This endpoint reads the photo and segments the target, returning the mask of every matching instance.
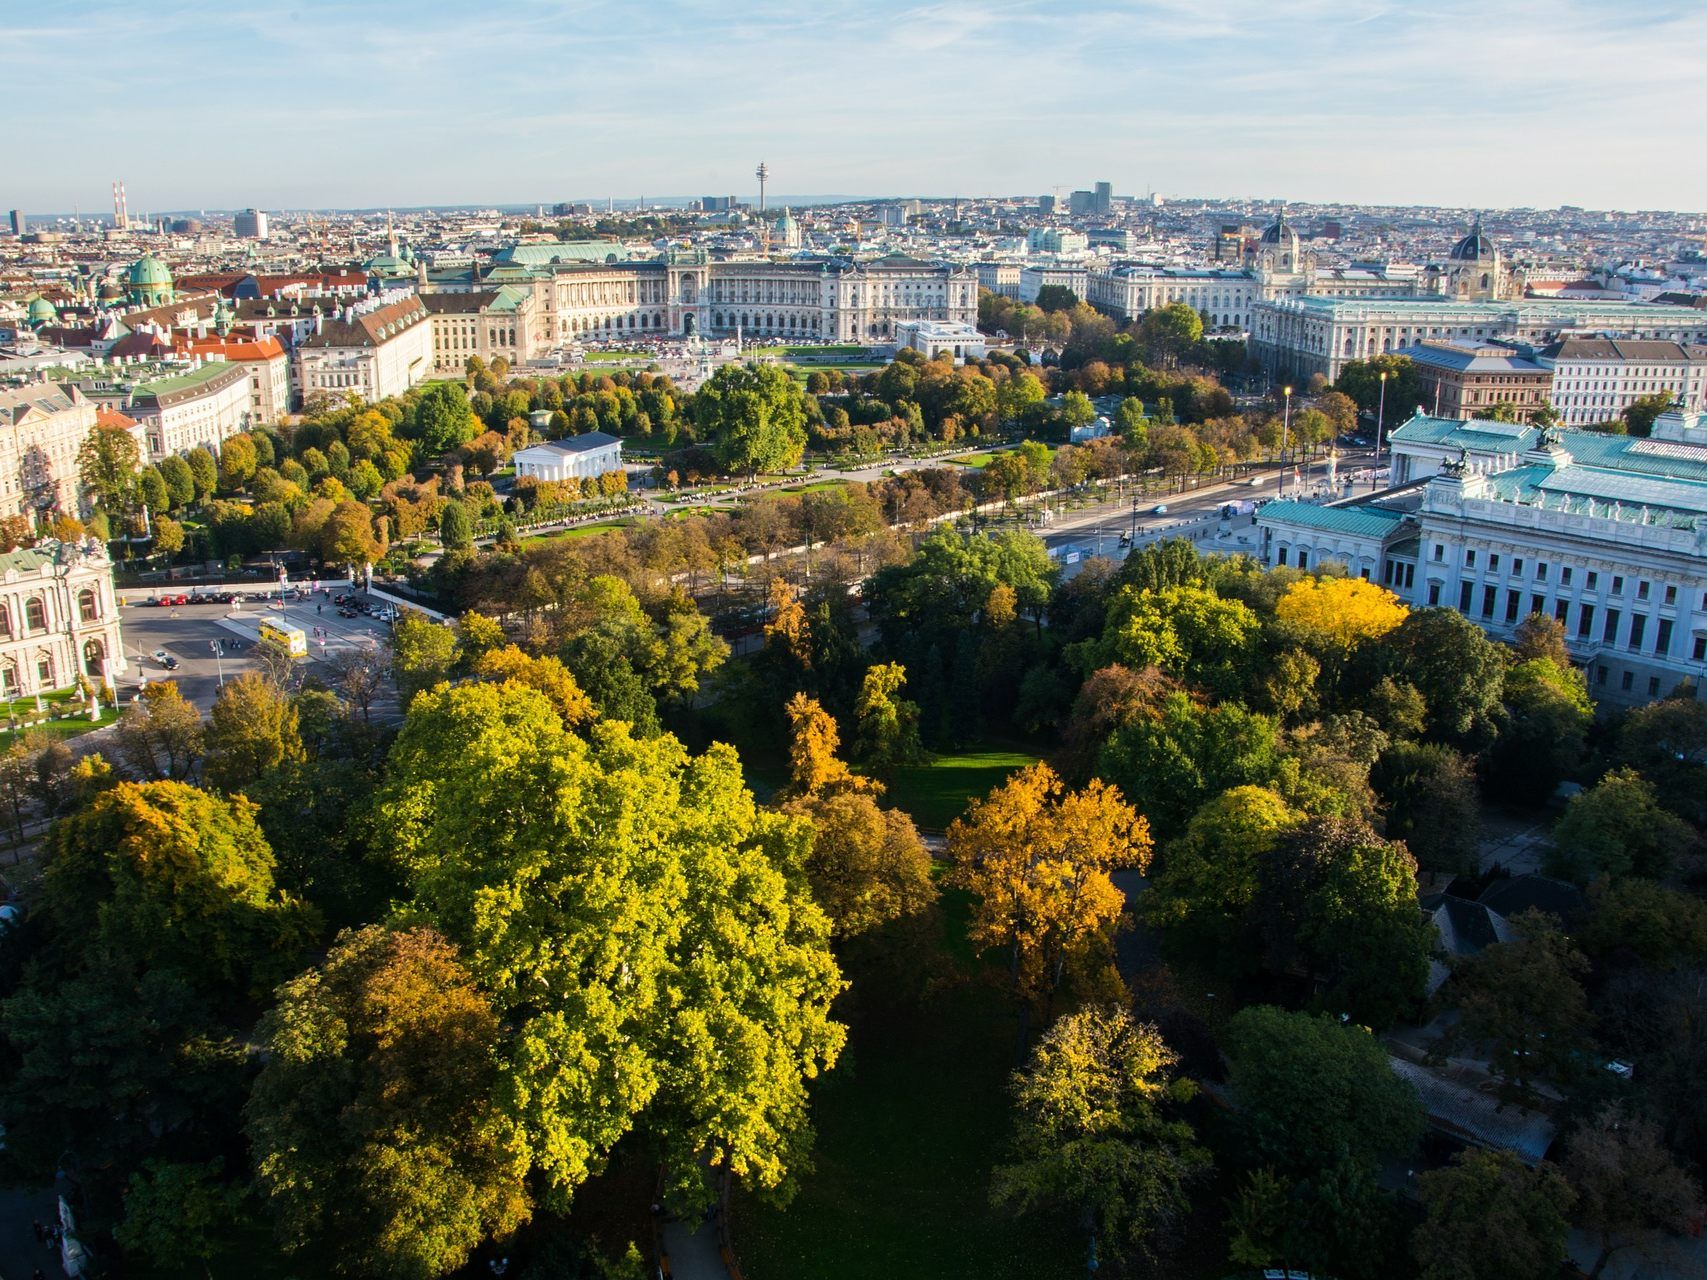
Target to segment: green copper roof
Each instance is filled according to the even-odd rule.
[[[1359,537],[1383,538],[1396,531],[1405,518],[1402,513],[1375,507],[1328,507],[1288,500],[1276,500],[1263,505],[1256,514],[1261,523],[1282,523]]]
[[[173,282],[173,277],[165,264],[151,254],[145,254],[132,265],[128,274],[128,282],[132,287],[155,288],[169,288]]]
[[[551,265],[555,263],[572,263],[626,261],[630,256],[628,249],[621,242],[596,240],[560,243],[514,245],[500,251],[495,257],[494,262],[526,267]]]

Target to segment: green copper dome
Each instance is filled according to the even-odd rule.
[[[170,288],[173,283],[173,277],[165,264],[151,254],[146,254],[133,264],[129,271],[128,282],[132,287],[157,288]]]
[[[54,305],[44,297],[38,295],[30,300],[27,311],[28,324],[39,326],[55,323],[58,318],[58,312]]]
[[[130,302],[134,305],[146,307],[170,303],[174,297],[173,278],[165,264],[151,254],[146,254],[131,266],[127,275],[127,289]]]

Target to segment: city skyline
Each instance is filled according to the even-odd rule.
[[[891,195],[1007,195],[1111,181],[1119,193],[1472,207],[1707,208],[1707,177],[1652,157],[1689,154],[1690,122],[1707,100],[1688,63],[1707,38],[1707,11],[1678,5],[1505,4],[1493,11],[1450,0],[1423,11],[1371,4],[1144,1],[1096,9],[1034,3],[824,4],[805,14],[764,2],[733,19],[696,0],[621,15],[558,0],[522,2],[504,25],[437,1],[378,15],[309,0],[290,11],[184,3],[139,12],[100,0],[49,10],[13,30],[19,136],[63,126],[67,100],[103,123],[99,132],[29,162],[0,202],[37,212],[101,211],[112,178],[125,178],[133,210],[521,205],[607,193],[631,200],[652,184],[674,193],[751,194],[753,165],[763,158],[786,190]],[[92,29],[126,53],[123,76],[83,51]]]

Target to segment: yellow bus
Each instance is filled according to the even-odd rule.
[[[302,629],[293,625],[278,623],[264,619],[259,622],[259,637],[261,642],[274,645],[282,649],[292,658],[302,658],[308,655],[307,637]]]

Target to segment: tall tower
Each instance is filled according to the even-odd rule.
[[[116,230],[127,232],[130,228],[125,190],[123,181],[114,181],[113,186],[113,224]]]
[[[766,185],[768,178],[768,167],[762,160],[754,172],[759,184],[759,211],[761,215],[765,212],[766,204]]]

